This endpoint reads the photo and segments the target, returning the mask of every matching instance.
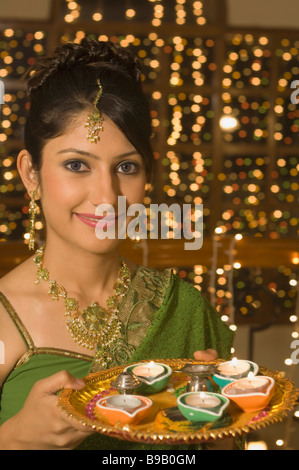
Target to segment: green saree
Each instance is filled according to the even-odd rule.
[[[182,280],[169,269],[163,272],[138,266],[127,294],[121,305],[120,316],[123,325],[122,336],[115,346],[112,352],[113,361],[111,367],[148,359],[192,358],[195,350],[216,349],[220,358],[229,359],[234,334],[221,320],[218,315],[201,293],[190,284]],[[4,383],[1,395],[0,424],[16,414],[22,407],[34,383],[39,380],[63,369],[78,377],[82,377],[97,370],[97,364],[93,362],[92,357],[58,349],[48,348],[35,348],[29,333],[24,327],[20,319],[7,299],[1,293],[0,300],[20,332],[27,346],[27,353],[21,358]],[[175,448],[168,446],[146,446],[110,438],[97,434],[86,439],[78,448],[95,450],[164,449]]]

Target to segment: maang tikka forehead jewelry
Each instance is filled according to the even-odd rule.
[[[85,125],[88,129],[87,139],[96,144],[99,139],[99,132],[104,130],[103,129],[103,123],[104,119],[101,112],[98,110],[97,105],[99,101],[99,100],[103,93],[103,89],[101,83],[99,79],[97,79],[97,83],[99,87],[99,91],[94,102],[94,108],[93,112],[89,115],[85,124]]]

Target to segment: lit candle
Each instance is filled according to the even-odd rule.
[[[113,395],[107,398],[106,403],[106,407],[109,408],[118,409],[132,413],[142,406],[144,406],[144,403],[138,398],[133,396],[129,396],[124,394],[125,395]]]
[[[211,394],[209,394],[202,392],[198,392],[200,393],[196,393],[186,396],[185,403],[190,406],[198,408],[214,408],[220,405],[221,404],[221,400],[217,397]]]
[[[153,361],[151,361],[151,362],[143,364],[141,364],[133,368],[132,373],[138,377],[144,378],[147,380],[153,380],[159,376],[163,374],[164,374],[165,370],[163,366],[159,364],[157,364]]]
[[[238,360],[237,358],[233,358],[232,360],[218,365],[218,370],[221,375],[229,377],[240,377],[245,374],[249,372],[250,368],[250,364],[246,361],[242,360]]]
[[[250,371],[247,378],[243,378],[238,380],[229,387],[229,393],[233,395],[241,394],[245,394],[260,393],[265,392],[268,387],[270,383],[269,379],[265,377],[261,376],[256,376]]]

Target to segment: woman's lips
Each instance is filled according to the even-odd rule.
[[[82,222],[94,228],[96,228],[96,226],[102,225],[104,229],[110,226],[111,226],[115,225],[118,219],[118,215],[117,213],[112,215],[102,216],[96,216],[93,214],[78,213],[74,213]],[[101,224],[102,219],[104,219],[102,223]]]

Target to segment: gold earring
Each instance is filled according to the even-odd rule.
[[[35,201],[37,200],[36,196],[37,194],[37,190],[35,190],[30,192],[31,199],[29,204],[29,208],[28,211],[30,215],[29,220],[29,250],[34,250],[35,244],[35,218],[38,211],[38,206]]]

